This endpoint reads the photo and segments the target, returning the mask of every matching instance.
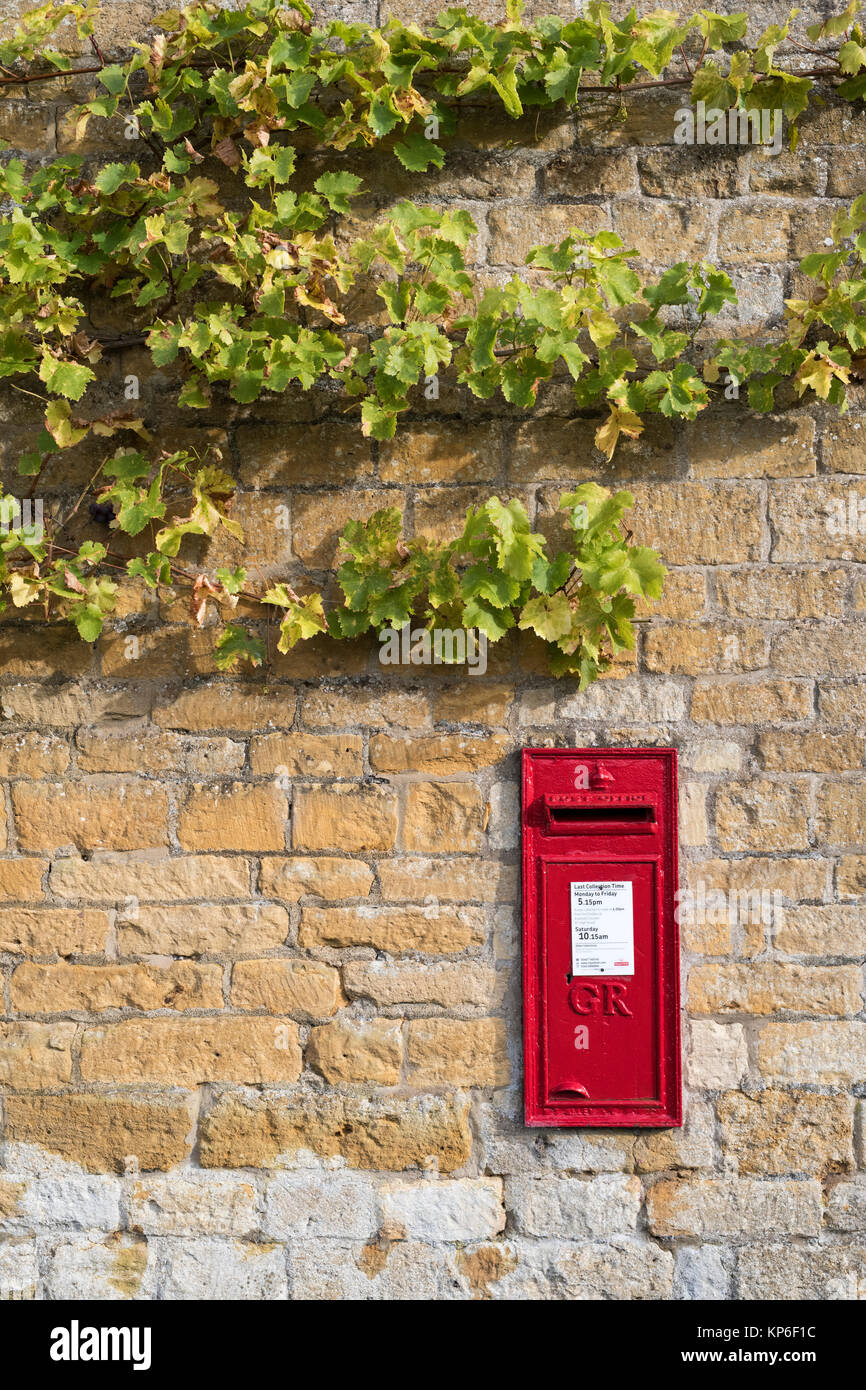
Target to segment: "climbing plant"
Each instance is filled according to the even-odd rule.
[[[233,11],[209,2],[167,12],[126,62],[106,64],[94,36],[95,4],[48,4],[30,13],[0,49],[0,86],[92,73],[100,91],[71,113],[79,139],[94,118],[123,122],[139,157],[96,167],[70,154],[32,168],[12,157],[1,168],[0,375],[24,379],[45,408],[42,428],[18,465],[35,495],[46,464],[88,437],[114,438],[84,494],[36,537],[5,498],[0,589],[17,607],[42,604],[45,616],[69,619],[92,642],[115,603],[118,569],[156,586],[186,581],[200,619],[213,602],[230,618],[217,644],[220,664],[262,660],[261,642],[231,619],[240,597],[283,609],[282,645],[324,630],[341,637],[413,614],[477,625],[495,639],[516,621],[552,645],[554,668],[590,679],[630,637],[630,596],[657,597],[662,573],[655,557],[624,539],[618,525],[629,495],[592,500],[602,519],[573,526],[573,551],[548,560],[518,503],[491,502],[469,515],[463,537],[447,547],[399,539],[399,520],[391,512],[347,528],[339,580],[346,601],[326,616],[322,599],[279,584],[264,595],[242,568],[205,573],[186,560],[188,537],[242,532],[230,513],[234,484],[217,453],[155,452],[143,418],[87,409],[97,363],[117,344],[92,328],[87,307],[100,294],[123,304],[156,366],[177,374],[179,404],[195,412],[228,397],[243,404],[290,387],[335,383],[366,436],[387,440],[419,387],[446,368],[474,394],[530,410],[544,381],[566,375],[578,408],[602,413],[595,441],[610,458],[622,436],[638,437],[648,414],[695,419],[722,378],[746,389],[753,408],[770,410],[782,382],[844,408],[847,385],[866,347],[866,198],[835,217],[828,244],[801,262],[814,291],[787,304],[784,325],[760,342],[711,338],[713,321],[737,296],[729,276],[705,262],[674,264],[656,279],[640,279],[635,254],[614,232],[573,230],[560,241],[530,250],[526,275],[480,289],[467,252],[476,229],[468,212],[400,201],[376,222],[356,226],[352,203],[367,191],[343,156],[374,145],[418,177],[443,165],[460,105],[481,101],[514,118],[533,108],[578,108],[584,94],[602,94],[620,107],[631,90],[671,85],[715,106],[783,110],[795,145],[798,118],[822,85],[855,102],[866,94],[866,54],[856,3],[793,38],[789,23],[771,26],[748,47],[746,14],[678,16],[667,10],[613,21],[608,5],[591,0],[580,19],[522,22],[518,3],[494,26],[453,8],[426,29],[392,20],[380,28],[337,21],[318,27],[305,1],[251,0]],[[71,521],[86,500],[116,530],[141,539],[141,554],[123,560],[106,544],[71,542]],[[298,145],[327,152],[331,164],[310,182],[300,176]],[[381,312],[358,311],[364,288],[373,288]],[[68,30],[92,59],[69,52]]]

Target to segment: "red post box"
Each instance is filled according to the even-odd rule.
[[[677,809],[676,750],[668,748],[616,749],[528,748],[523,751],[524,1014],[525,1116],[528,1126],[676,1127],[682,1124],[679,1016],[679,953],[675,903],[677,880]]]

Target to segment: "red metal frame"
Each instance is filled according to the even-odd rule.
[[[675,907],[678,878],[676,749],[670,748],[527,748],[523,750],[523,946],[525,1117],[527,1125],[582,1127],[676,1127],[682,1124],[680,1059],[679,946]],[[633,975],[571,976],[571,883],[628,881],[634,904],[635,957]]]

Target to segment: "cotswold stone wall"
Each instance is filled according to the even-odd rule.
[[[544,658],[529,642],[490,648],[488,672],[380,666],[373,644],[309,644],[248,678],[215,674],[212,629],[196,629],[183,596],[156,601],[127,584],[116,621],[94,648],[16,613],[0,626],[0,898],[0,1290],[10,1298],[853,1298],[866,1295],[866,1021],[863,1014],[866,655],[866,413],[794,408],[757,418],[742,400],[721,403],[684,431],[658,420],[608,466],[591,445],[595,422],[573,417],[567,386],[553,384],[534,417],[467,397],[444,375],[438,401],[419,400],[392,445],[371,446],[334,396],[317,392],[181,414],[140,348],[105,358],[99,404],[121,406],[126,376],[140,377],[143,415],[161,443],[219,441],[240,488],[234,514],[247,525],[257,575],[322,576],[346,519],[397,501],[415,532],[448,532],[468,504],[495,492],[522,497],[542,530],[562,488],[591,477],[635,491],[634,529],[671,567],[665,598],[640,625],[636,658],[584,694],[545,675]],[[681,750],[681,883],[695,895],[683,925],[685,1128],[676,1132],[526,1130],[521,1121],[518,748],[525,744],[674,744]],[[571,226],[613,225],[652,268],[702,255],[732,270],[743,299],[739,328],[774,321],[799,283],[796,258],[817,245],[833,210],[864,189],[866,115],[834,101],[807,117],[796,154],[673,146],[675,95],[630,97],[627,120],[590,99],[578,119],[507,121],[477,108],[463,113],[442,174],[426,180],[381,157],[351,162],[373,189],[364,217],[404,194],[468,206],[479,227],[474,257],[490,279]],[[0,102],[0,133],[34,159],[76,145],[63,118],[72,82],[15,89]],[[15,461],[35,430],[34,402],[9,388],[2,393],[4,486],[20,492]],[[46,507],[79,493],[99,460],[84,446],[42,483]],[[131,153],[121,131],[95,121],[81,150],[90,159]],[[139,35],[148,6],[116,4],[108,45]],[[238,547],[210,546],[204,565],[239,561]],[[115,325],[105,305],[93,306],[94,326]]]

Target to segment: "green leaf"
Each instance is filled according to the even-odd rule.
[[[518,624],[519,629],[533,631],[545,641],[555,641],[569,633],[572,626],[573,612],[568,600],[562,592],[551,595],[542,595],[528,601],[522,609]]]
[[[698,28],[707,41],[707,46],[711,51],[721,48],[724,44],[738,40],[745,35],[748,25],[748,13],[741,12],[731,15],[722,15],[703,10],[698,17]]]
[[[409,133],[404,140],[394,145],[394,152],[401,164],[407,169],[413,172],[426,172],[431,165],[442,169],[444,162],[444,152],[440,146],[425,137],[422,132],[416,130]]]
[[[280,626],[281,635],[278,644],[278,650],[284,654],[293,648],[298,642],[327,631],[328,626],[325,617],[321,594],[316,593],[291,602],[289,609]]]
[[[111,95],[116,96],[120,94],[126,89],[127,81],[127,70],[121,66],[116,64],[102,67],[98,74],[98,79]]]
[[[56,358],[44,347],[38,376],[47,386],[49,390],[75,401],[79,400],[91,381],[95,380],[95,374],[89,366]]]
[[[337,172],[325,173],[315,180],[314,187],[327,201],[332,210],[344,214],[350,214],[349,198],[357,195],[362,185],[362,179],[348,172]]]
[[[365,437],[371,437],[378,440],[385,440],[394,437],[396,426],[397,411],[384,407],[373,397],[367,397],[362,404],[362,432]]]
[[[90,604],[76,606],[71,615],[80,636],[85,642],[92,643],[100,636],[104,621],[104,615],[98,606]]]
[[[227,624],[215,643],[215,663],[218,669],[222,671],[234,669],[240,661],[245,661],[254,668],[263,665],[266,653],[264,642],[239,625]]]
[[[113,195],[123,184],[134,183],[140,176],[140,168],[135,162],[126,165],[119,163],[110,163],[101,169],[94,180],[94,186],[107,195]]]
[[[72,447],[85,437],[89,428],[87,422],[73,422],[70,407],[66,400],[58,400],[50,403],[46,409],[45,418],[46,430],[60,448]]]
[[[840,70],[844,73],[851,75],[857,74],[861,68],[866,67],[866,48],[852,39],[847,42],[840,48],[838,56]]]

